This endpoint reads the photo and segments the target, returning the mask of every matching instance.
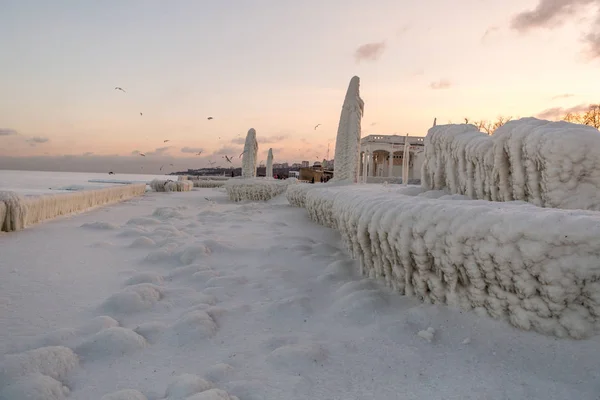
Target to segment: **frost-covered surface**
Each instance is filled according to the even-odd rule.
[[[250,179],[256,177],[257,158],[258,150],[258,143],[256,137],[256,133],[255,129],[251,128],[248,132],[246,137],[244,149],[242,157],[242,178]]]
[[[357,182],[358,174],[359,170],[361,126],[361,122],[364,112],[364,103],[360,96],[360,77],[354,76],[351,80],[343,104],[337,134],[334,161],[334,172],[333,181],[344,181]]]
[[[272,178],[273,176],[273,151],[271,147],[268,152],[268,154],[266,166],[266,177],[268,178]]]
[[[439,125],[430,129],[425,139],[425,157],[421,177],[423,186],[428,189],[448,189],[453,193],[464,194],[472,198],[496,201],[522,200],[539,206],[552,208],[600,210],[600,132],[593,127],[565,122],[553,122],[531,118],[524,118],[506,123],[491,136],[479,132],[474,125]]]
[[[224,186],[228,195],[230,200],[236,202],[248,200],[251,201],[266,201],[284,193],[289,186],[293,186],[298,181],[293,179],[282,180],[278,180],[271,178],[255,178],[253,179],[230,179]]]
[[[184,180],[178,181],[156,179],[150,182],[150,186],[154,192],[184,192],[191,191],[194,186],[194,182],[189,180]]]
[[[193,187],[206,188],[212,188],[221,187],[225,185],[226,181],[222,180],[216,180],[201,179],[197,180],[193,180],[190,182],[193,182]]]
[[[2,231],[16,231],[43,221],[66,215],[85,211],[97,207],[127,200],[145,194],[146,184],[133,184],[131,185],[120,186],[63,194],[50,194],[38,196],[29,196],[25,197],[13,192],[0,192],[0,202],[5,206],[0,209],[0,216],[3,217]]]
[[[516,327],[562,337],[583,338],[591,336],[600,329],[600,265],[597,258],[600,253],[600,214],[587,211],[567,211],[541,208],[525,203],[496,203],[468,200],[461,196],[439,196],[438,192],[409,192],[414,189],[389,191],[381,190],[357,190],[351,186],[308,190],[305,197],[305,206],[311,219],[339,231],[351,254],[360,261],[364,275],[383,280],[397,291],[429,303],[443,303],[506,320]]]
[[[348,256],[338,234],[309,220],[305,210],[288,206],[283,197],[260,203],[231,203],[225,194],[209,189],[199,189],[189,193],[149,193],[140,198],[54,222],[17,235],[4,235],[0,241],[0,364],[10,355],[50,346],[62,346],[72,350],[80,360],[78,366],[56,352],[49,364],[60,376],[43,375],[46,371],[11,374],[15,383],[1,389],[0,399],[20,400],[33,391],[52,393],[40,399],[82,400],[99,399],[156,400],[174,400],[173,395],[186,395],[183,399],[229,398],[274,400],[385,399],[428,399],[595,400],[598,394],[600,339],[562,340],[512,328],[509,324],[439,305],[424,304],[413,298],[396,294],[377,281],[359,276],[359,265]],[[427,198],[441,197],[444,193],[389,185],[378,188],[383,194],[412,193]],[[353,185],[365,193],[375,189],[369,185]],[[56,365],[73,365],[64,370]]]

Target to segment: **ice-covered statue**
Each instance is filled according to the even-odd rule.
[[[273,151],[271,147],[268,152],[267,162],[266,167],[266,177],[268,178],[272,178],[273,176]]]
[[[346,94],[342,109],[337,133],[334,164],[334,175],[331,181],[346,181],[354,183],[358,182],[358,176],[360,161],[360,152],[361,122],[364,112],[364,103],[360,96],[359,88],[360,84],[360,77],[354,76],[351,80]]]
[[[255,129],[251,128],[248,132],[246,138],[242,160],[242,178],[250,179],[256,177],[257,158],[258,150],[258,144],[256,138],[256,133]]]

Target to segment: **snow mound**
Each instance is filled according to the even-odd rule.
[[[267,361],[275,367],[284,369],[297,374],[301,374],[315,367],[316,364],[322,364],[327,358],[327,352],[322,345],[315,343],[298,343],[300,344],[286,345],[278,348],[271,352],[267,357]]]
[[[221,187],[225,185],[225,181],[221,180],[222,181],[214,180],[202,180],[198,179],[200,180],[193,180],[193,187],[204,188],[216,188]]]
[[[152,239],[146,236],[141,236],[137,238],[136,238],[130,245],[129,247],[134,248],[153,248],[157,246],[156,242]]]
[[[102,309],[109,313],[120,314],[130,314],[146,310],[152,308],[154,304],[162,299],[162,292],[161,288],[155,285],[147,283],[142,283],[126,287],[124,290],[109,297],[102,305]]]
[[[327,266],[321,275],[319,275],[318,280],[322,282],[327,282],[346,281],[351,278],[354,274],[354,262],[346,260],[337,260]]]
[[[508,201],[517,200],[529,202],[541,207],[571,209],[600,210],[600,132],[593,127],[561,121],[553,122],[531,118],[524,118],[506,123],[491,136],[479,132],[474,125],[440,125],[430,128],[425,140],[425,158],[422,168],[422,186],[427,189],[448,189],[451,193],[465,195],[471,198],[498,201]]]
[[[154,217],[167,219],[172,218],[184,218],[183,214],[178,210],[177,210],[172,207],[160,207],[156,209],[155,209],[152,215],[154,216]]]
[[[112,327],[101,331],[85,340],[83,343],[76,348],[76,352],[86,361],[90,361],[106,357],[116,357],[135,352],[147,346],[147,340],[132,330],[121,327]]]
[[[225,187],[230,200],[236,202],[247,200],[254,201],[267,201],[284,193],[293,182],[286,180],[280,180],[265,178],[251,178],[247,179],[232,179],[226,182]]]
[[[172,329],[178,342],[183,343],[191,343],[214,336],[217,332],[218,328],[215,322],[207,312],[201,310],[197,310],[188,313],[183,316],[173,324]]]
[[[33,373],[19,378],[4,387],[0,387],[0,400],[65,400],[71,391],[60,382],[49,376],[38,373]]]
[[[205,258],[211,254],[211,250],[203,243],[197,243],[182,248],[177,254],[181,263],[185,265],[193,264],[196,260]]]
[[[337,229],[352,256],[359,260],[362,274],[379,279],[399,292],[429,303],[443,303],[487,314],[494,318],[503,319],[520,328],[563,337],[587,338],[600,328],[600,267],[597,262],[600,251],[600,214],[589,211],[577,211],[540,208],[529,204],[509,202],[502,203],[468,200],[444,200],[402,195],[398,192],[383,192],[379,190],[357,190],[349,185],[311,190],[307,195],[306,206],[309,215],[314,221]]]
[[[210,382],[196,375],[190,374],[183,374],[174,378],[168,386],[165,396],[168,400],[185,399],[192,395],[209,390],[214,388],[214,385]]]
[[[425,340],[430,343],[432,342],[434,337],[435,331],[435,329],[431,327],[430,327],[425,330],[422,330],[417,333],[417,335]]]
[[[229,394],[225,391],[221,389],[211,389],[206,391],[196,394],[187,398],[186,400],[239,400],[238,398]]]
[[[188,180],[175,181],[169,180],[154,179],[149,184],[152,190],[156,192],[178,192],[191,191],[193,187],[193,182]]]
[[[74,369],[79,366],[79,360],[77,356],[71,349],[61,346],[50,346],[28,351],[22,353],[6,355],[0,366],[0,388],[7,386],[19,379],[31,374],[39,374],[48,376],[60,382],[64,382],[68,374]]]
[[[137,390],[131,389],[118,390],[119,391],[104,395],[100,400],[147,400],[146,396]]]
[[[158,285],[162,285],[164,282],[164,278],[159,274],[151,272],[144,272],[135,275],[128,279],[125,283],[125,285],[135,285],[144,283],[148,283]]]
[[[224,380],[233,373],[234,369],[232,366],[226,363],[219,363],[210,367],[205,373],[205,377],[211,381],[215,382],[219,382]]]
[[[146,339],[150,343],[156,342],[163,333],[168,329],[167,325],[161,322],[156,321],[149,322],[143,323],[137,326],[133,331]]]
[[[149,226],[150,225],[161,225],[163,222],[158,219],[149,217],[134,217],[136,218],[132,218],[127,221],[127,225]],[[148,233],[145,230],[137,228],[139,231],[143,233]]]
[[[81,227],[84,228],[95,230],[114,230],[119,228],[119,226],[115,224],[104,222],[97,221],[95,222],[82,224]]]

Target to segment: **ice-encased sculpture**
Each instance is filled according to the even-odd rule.
[[[251,128],[248,132],[246,138],[242,160],[242,178],[250,179],[256,177],[257,157],[258,149],[258,145],[256,137],[256,133],[255,129]]]
[[[266,177],[268,178],[272,178],[273,176],[273,152],[271,147],[268,152],[267,162],[266,167]]]

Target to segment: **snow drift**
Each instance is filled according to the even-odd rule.
[[[427,189],[448,189],[453,193],[466,195],[472,198],[496,201],[522,200],[542,207],[570,209],[600,210],[600,132],[593,127],[565,122],[552,122],[531,118],[524,118],[506,123],[491,136],[479,132],[474,125],[440,125],[430,128],[425,139],[425,159],[421,172],[422,186]]]
[[[53,194],[25,197],[13,192],[0,192],[0,214],[2,231],[15,231],[40,222],[60,216],[85,211],[95,207],[124,201],[145,194],[146,184],[142,183],[69,193]]]
[[[430,303],[443,303],[506,320],[516,327],[562,337],[585,338],[600,329],[600,214],[588,211],[571,211],[542,208],[522,202],[500,203],[472,200],[463,200],[462,196],[444,196],[442,192],[422,192],[422,188],[384,189],[359,189],[355,186],[322,186],[305,191],[305,207],[314,221],[338,230],[353,257],[360,260],[362,273],[373,278],[380,278],[397,291]],[[291,187],[287,197],[299,199],[301,190]]]
[[[150,182],[150,186],[154,191],[159,192],[178,192],[191,191],[194,185],[193,181],[185,180],[177,181],[167,180],[155,179]]]
[[[297,180],[291,179],[283,180],[279,180],[267,178],[256,178],[252,179],[230,179],[224,186],[231,201],[237,202],[246,200],[255,201],[265,201],[284,193],[289,186],[297,182]]]

